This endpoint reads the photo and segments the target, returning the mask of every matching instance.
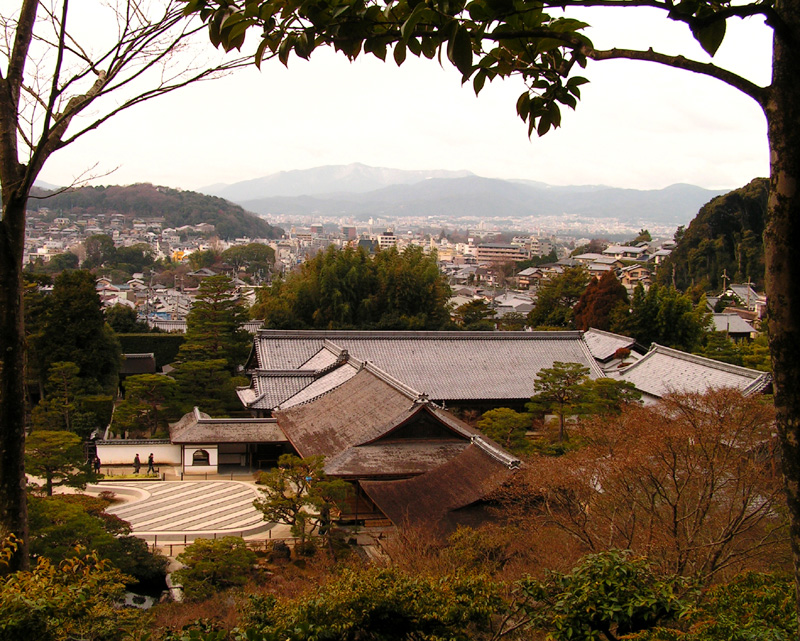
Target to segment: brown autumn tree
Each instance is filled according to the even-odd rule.
[[[675,394],[652,406],[627,405],[619,416],[584,422],[575,432],[587,445],[558,458],[535,458],[525,470],[525,476],[504,491],[512,515],[525,522],[530,517],[519,513],[518,500],[532,501],[535,517],[528,523],[537,526],[540,536],[551,530],[565,534],[585,552],[597,552],[612,548],[630,549],[651,559],[663,572],[708,579],[728,570],[738,570],[762,558],[790,560],[786,518],[780,509],[783,499],[780,475],[777,468],[773,409],[760,398],[746,398],[733,389],[722,389],[700,394]]]
[[[574,307],[574,321],[576,328],[584,331],[593,328],[601,330],[609,330],[611,325],[612,313],[617,309],[628,304],[628,296],[627,291],[617,278],[613,270],[608,270],[598,279],[592,279]]]
[[[51,155],[93,130],[123,110],[244,63],[242,58],[207,64],[204,56],[180,56],[202,25],[182,17],[182,4],[176,0],[153,3],[119,0],[91,8],[98,25],[91,29],[74,28],[68,0],[42,4],[37,0],[22,0],[15,11],[2,11],[0,47],[0,183],[3,216],[0,222],[0,397],[0,532],[13,532],[24,541],[15,551],[9,570],[27,566],[27,512],[24,476],[25,397],[24,374],[25,356],[22,271],[26,207],[35,180]]]

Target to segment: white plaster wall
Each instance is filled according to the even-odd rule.
[[[184,448],[184,474],[193,474],[216,473],[218,464],[218,450],[216,445],[210,445],[196,446],[186,445]],[[209,465],[193,466],[193,454],[199,450],[205,450],[209,456]]]
[[[113,444],[105,443],[98,443],[97,452],[102,466],[113,465],[132,465],[134,457],[138,452],[143,469],[146,469],[148,456],[152,451],[156,465],[181,465],[181,445],[166,444],[136,443],[114,442]]]

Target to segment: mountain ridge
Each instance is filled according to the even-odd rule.
[[[467,171],[421,170],[413,171],[371,167],[357,163],[275,173],[264,177],[223,186],[215,185],[212,195],[219,195],[261,215],[278,214],[393,218],[412,215],[490,218],[495,217],[519,218],[561,215],[573,215],[590,218],[613,218],[633,224],[652,222],[679,225],[688,223],[702,206],[726,190],[711,190],[684,183],[673,184],[661,189],[642,190],[618,188],[601,185],[555,186],[533,180],[485,178]]]

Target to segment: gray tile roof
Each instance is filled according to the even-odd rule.
[[[703,392],[712,388],[732,387],[746,394],[756,393],[763,390],[769,383],[771,379],[769,374],[721,362],[653,344],[650,351],[637,362],[619,373],[619,378],[632,383],[642,392],[652,397],[660,398],[671,392]]]
[[[715,331],[739,334],[750,334],[756,331],[752,325],[736,314],[715,313],[712,317]]]
[[[591,328],[584,333],[584,339],[593,357],[602,362],[611,359],[618,349],[631,349],[635,343],[635,339],[601,330]]]
[[[256,336],[254,353],[259,372],[252,372],[260,391],[269,385],[264,370],[290,370],[301,366],[318,353],[326,341],[346,350],[351,357],[360,361],[373,363],[392,377],[435,400],[456,401],[486,399],[509,400],[526,399],[533,395],[533,382],[539,370],[552,366],[555,361],[576,362],[589,368],[593,378],[603,375],[580,332],[351,332],[329,331],[279,331],[263,330]]]

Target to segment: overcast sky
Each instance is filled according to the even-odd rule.
[[[352,63],[330,51],[318,51],[309,62],[293,57],[287,70],[276,61],[181,90],[120,115],[80,141],[52,156],[39,178],[50,183],[65,184],[96,163],[99,171],[117,170],[96,184],[127,184],[145,182],[188,189],[255,178],[280,171],[359,162],[373,166],[406,169],[465,169],[487,177],[531,179],[557,185],[599,184],[648,190],[683,182],[716,189],[735,188],[769,172],[765,119],[754,102],[718,81],[651,64],[622,61],[591,63],[584,74],[590,79],[575,113],[565,107],[562,128],[539,138],[528,139],[526,126],[515,114],[515,103],[523,85],[513,81],[494,81],[476,99],[469,85],[461,87],[459,73],[435,62],[410,58],[402,68],[367,57]],[[707,59],[686,28],[644,11],[644,22],[630,22],[630,10],[599,9],[587,14],[595,47],[645,47]],[[715,61],[766,85],[770,72],[770,33],[758,20],[736,21],[729,25],[729,33]]]

